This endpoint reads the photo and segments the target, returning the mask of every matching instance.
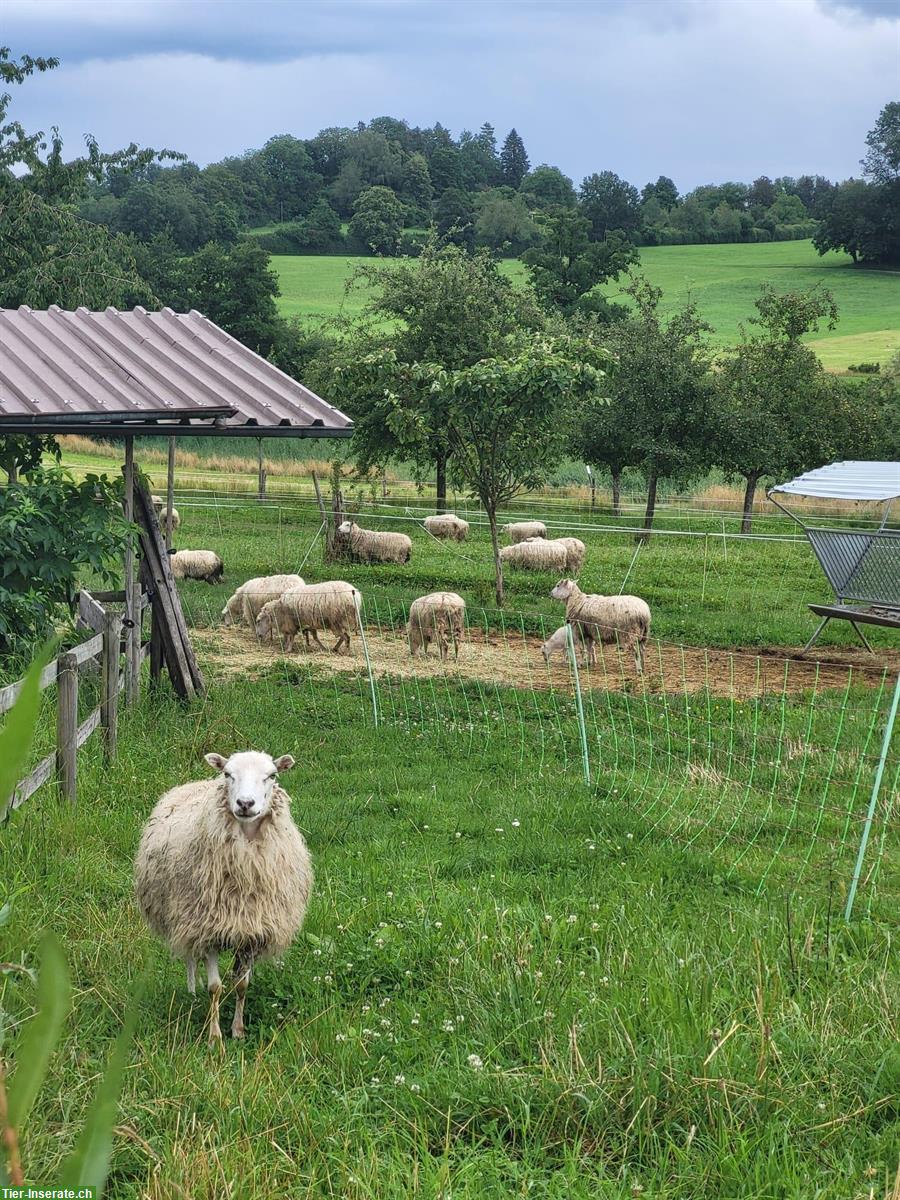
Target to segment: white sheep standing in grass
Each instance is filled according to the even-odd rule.
[[[596,663],[596,642],[632,648],[637,674],[643,674],[643,647],[649,635],[652,611],[643,599],[630,595],[608,596],[583,593],[573,579],[564,579],[559,581],[550,594],[552,598],[566,603],[566,622],[577,628],[586,646],[586,666]]]
[[[572,537],[565,537],[554,539],[547,539],[536,537],[528,537],[518,545],[561,546],[565,551],[565,562],[562,569],[577,575],[583,565],[586,549],[585,544],[579,539]]]
[[[194,550],[186,549],[177,551],[170,555],[170,563],[174,579],[178,580],[193,579],[213,584],[220,581],[224,572],[223,560],[212,550]]]
[[[554,653],[558,652],[566,655],[568,644],[568,626],[564,625],[556,630],[550,636],[541,646],[541,651],[544,657],[545,662],[549,664],[550,659]]]
[[[524,522],[510,523],[504,526],[502,531],[508,535],[512,544],[520,543],[528,538],[546,538],[546,524],[539,521],[528,521]]]
[[[467,539],[470,527],[468,522],[453,514],[448,513],[429,516],[424,519],[423,524],[426,531],[436,538],[461,542]]]
[[[363,563],[406,563],[410,561],[412,550],[412,541],[406,534],[388,531],[375,531],[363,529],[348,519],[338,527],[338,533],[350,550],[354,558]]]
[[[337,639],[331,651],[338,654],[344,646],[349,651],[351,633],[358,633],[360,628],[362,595],[354,586],[344,581],[329,581],[287,591],[279,600],[268,602],[260,611],[256,624],[257,636],[263,641],[274,640],[277,633],[282,638],[286,653],[292,652],[296,634],[302,630],[309,646],[309,634],[321,650],[327,649],[318,638],[318,630],[327,630],[335,634]]]
[[[500,549],[501,562],[509,566],[521,569],[560,572],[566,570],[567,548],[559,542],[534,537]]]
[[[436,641],[439,647],[440,659],[446,659],[451,642],[454,650],[454,657],[458,658],[459,644],[463,637],[465,608],[465,602],[458,594],[449,592],[436,592],[415,599],[410,607],[407,628],[410,653],[413,657],[423,647],[426,657],[431,641]]]
[[[290,754],[274,759],[265,753],[246,751],[229,756],[207,753],[205,761],[221,773],[217,778],[191,782],[171,789],[158,801],[143,830],[135,863],[135,889],[139,909],[150,927],[186,965],[189,991],[195,995],[197,961],[204,960],[210,999],[209,1046],[223,1047],[219,1013],[222,985],[219,972],[219,955],[230,950],[234,955],[233,977],[237,1000],[231,1032],[236,1039],[244,1037],[244,1003],[254,961],[285,953],[302,925],[313,884],[313,872],[308,849],[290,814],[291,799],[278,783],[278,776],[295,764]]]
[[[268,576],[252,578],[241,585],[227,601],[221,614],[225,628],[240,623],[253,627],[263,606],[271,600],[278,599],[287,591],[305,585],[304,579],[296,574],[277,574]]]
[[[161,497],[153,493],[150,498],[163,534],[165,535],[167,531],[168,519],[168,512],[166,511],[166,501]],[[181,521],[178,511],[173,505],[171,516],[172,531],[176,530],[180,527]]]

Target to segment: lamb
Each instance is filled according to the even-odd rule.
[[[225,628],[240,622],[253,627],[262,608],[268,601],[279,598],[288,590],[305,586],[305,581],[299,575],[289,574],[282,574],[253,578],[242,584],[228,600],[221,614]]]
[[[423,523],[425,530],[437,539],[447,539],[461,542],[467,539],[469,531],[469,523],[453,514],[441,514],[426,517]]]
[[[535,537],[500,549],[501,562],[521,569],[540,570],[557,572],[565,570],[567,559],[567,548],[558,542]]]
[[[643,674],[643,647],[648,637],[651,620],[650,608],[644,600],[633,595],[607,596],[583,593],[573,579],[561,579],[551,591],[551,598],[566,602],[566,622],[577,627],[586,645],[586,666],[596,662],[596,643],[629,645],[633,652],[637,674]]]
[[[326,629],[335,634],[337,639],[331,651],[338,654],[345,645],[349,652],[350,633],[359,631],[362,598],[360,592],[352,585],[343,581],[330,581],[287,591],[279,600],[268,602],[260,611],[256,624],[257,636],[264,641],[274,639],[276,633],[283,637],[286,653],[292,653],[295,635],[302,630],[306,638],[309,633],[321,650],[327,649],[318,638],[318,630]]]
[[[150,929],[165,941],[173,954],[186,962],[188,990],[195,995],[197,962],[204,959],[210,1000],[209,1046],[224,1049],[219,1017],[222,984],[219,972],[219,955],[232,950],[236,1005],[231,1031],[234,1038],[244,1038],[244,1003],[254,961],[285,953],[302,925],[314,882],[309,851],[291,816],[291,799],[278,782],[279,774],[295,765],[289,754],[274,759],[262,752],[246,751],[226,757],[215,753],[205,754],[206,763],[222,773],[216,778],[190,782],[167,791],[156,804],[144,828],[135,860],[135,889],[138,906]]]
[[[546,524],[539,521],[509,523],[503,527],[503,532],[508,535],[512,544],[521,542],[528,538],[546,538]]]
[[[458,658],[459,644],[463,637],[465,602],[458,594],[449,592],[436,592],[417,598],[410,607],[407,629],[411,657],[423,646],[426,657],[432,639],[438,642],[441,661],[447,657],[449,642],[453,643],[454,657]]]
[[[158,519],[161,528],[164,535],[166,534],[168,522],[168,513],[163,511],[166,507],[166,501],[161,497],[153,493],[150,498]],[[171,525],[173,531],[178,529],[181,523],[179,513],[173,505],[171,516]]]
[[[541,646],[541,651],[547,664],[548,664],[553,653],[560,652],[565,656],[568,646],[568,627],[565,625],[556,630]]]
[[[354,558],[363,563],[406,563],[410,561],[412,549],[411,539],[405,534],[394,532],[379,532],[363,529],[350,520],[343,522],[338,528],[338,532],[345,540]]]
[[[223,560],[212,550],[179,550],[170,555],[170,561],[173,577],[177,580],[191,579],[204,580],[211,585],[220,581],[224,572]]]

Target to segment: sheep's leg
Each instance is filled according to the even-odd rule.
[[[350,638],[348,633],[341,633],[338,637],[332,649],[333,653],[338,654],[342,648],[345,644],[349,652]]]
[[[637,639],[634,644],[634,655],[636,670],[638,675],[643,675],[643,643],[641,639]]]
[[[246,1035],[243,1018],[246,993],[248,988],[252,970],[252,954],[239,952],[235,956],[233,970],[233,976],[236,995],[235,1013],[231,1029],[233,1038],[242,1038]]]
[[[189,955],[186,959],[187,983],[189,994],[195,997],[196,993],[196,978],[197,958]]]
[[[322,643],[318,635],[318,631],[314,629],[309,630],[309,631],[316,645],[319,649],[323,651],[327,651],[327,647]]]
[[[210,952],[206,957],[207,986],[210,999],[209,1030],[208,1044],[211,1049],[219,1048],[220,1052],[225,1050],[219,1020],[219,1015],[222,986],[219,970],[218,952]]]

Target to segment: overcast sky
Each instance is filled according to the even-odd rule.
[[[455,133],[491,121],[501,137],[515,125],[533,162],[558,165],[577,182],[594,170],[612,169],[638,185],[667,173],[684,191],[698,183],[810,172],[840,179],[858,173],[864,138],[885,102],[900,98],[900,0],[392,0],[0,0],[0,40],[18,54],[57,55],[62,66],[17,88],[12,113],[30,130],[58,124],[72,154],[88,132],[109,150],[131,142],[180,150],[202,164],[260,145],[274,133],[311,137],[321,128],[390,114],[420,125],[445,124]]]

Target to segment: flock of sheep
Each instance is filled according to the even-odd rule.
[[[309,849],[291,817],[291,802],[278,777],[294,765],[294,758],[249,751],[230,755],[206,754],[206,762],[218,772],[217,778],[194,781],[172,789],[159,799],[144,827],[134,866],[137,903],[148,925],[186,965],[189,990],[195,993],[198,962],[204,963],[209,997],[209,1043],[221,1049],[220,1005],[223,988],[219,968],[220,953],[232,951],[235,1010],[231,1031],[234,1038],[243,1038],[245,998],[254,962],[285,952],[302,926],[314,881]],[[344,580],[309,585],[298,575],[283,574],[250,579],[237,589],[221,611],[224,625],[248,624],[263,641],[279,639],[290,652],[298,633],[324,650],[319,631],[335,634],[334,653],[349,649],[351,633],[361,630],[361,593]],[[651,618],[649,606],[640,597],[586,595],[572,578],[562,578],[549,594],[566,605],[566,623],[541,646],[547,662],[555,651],[566,653],[570,627],[583,646],[586,664],[595,662],[597,642],[630,646],[639,673]],[[464,632],[465,600],[454,592],[437,592],[417,598],[410,607],[407,634],[412,656],[436,641],[442,660],[452,650],[456,656]],[[505,561],[524,568],[579,571],[584,559],[585,545],[576,538],[548,539],[542,522],[522,522],[505,527],[512,543],[501,552]],[[367,562],[408,562],[413,544],[405,534],[368,532],[347,521],[338,529],[356,559]],[[183,550],[171,555],[174,577],[217,581],[223,575],[223,561],[211,550]],[[465,541],[469,524],[451,514],[426,518],[425,527],[434,537]]]

